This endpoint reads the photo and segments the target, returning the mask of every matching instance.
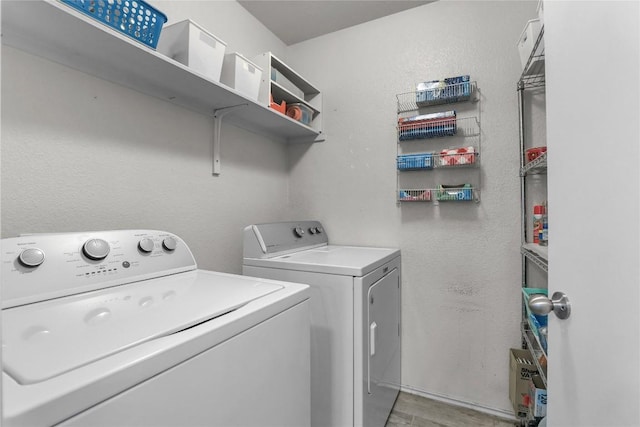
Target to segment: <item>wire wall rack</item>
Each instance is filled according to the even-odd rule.
[[[478,97],[477,90],[477,85],[475,81],[467,81],[465,82],[444,85],[441,87],[431,89],[419,90],[397,94],[397,112],[400,113],[417,110],[426,107],[456,103],[467,101],[476,101]]]
[[[454,149],[448,149],[438,153],[434,152],[430,152],[414,154],[397,155],[397,170],[402,171],[429,170],[436,168],[452,168],[475,167],[479,166],[478,158],[479,153],[474,146]]]
[[[478,201],[479,196],[474,188],[470,184],[452,185],[443,185],[436,188],[408,189],[400,189],[398,192],[398,201],[405,202],[432,202],[436,203],[445,202],[461,202]]]
[[[396,166],[397,172],[396,201],[399,207],[405,202],[430,202],[433,206],[441,203],[472,202],[479,203],[481,187],[480,157],[482,132],[481,127],[480,90],[467,74],[458,76],[426,81],[417,85],[415,91],[397,94],[397,147]],[[470,170],[454,174],[443,170],[467,168]]]
[[[457,118],[454,114],[450,117],[420,120],[420,116],[416,116],[409,118],[400,118],[398,121],[397,132],[399,141],[404,141],[439,137],[454,136],[468,137],[480,135],[480,124],[477,117],[473,117]],[[455,112],[450,113],[455,114]]]

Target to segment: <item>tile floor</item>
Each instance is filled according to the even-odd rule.
[[[425,427],[463,427],[467,426],[480,427],[511,427],[521,425],[514,421],[510,421],[477,411],[452,405],[412,394],[401,392],[397,400],[387,423],[385,427],[404,427],[408,426]]]

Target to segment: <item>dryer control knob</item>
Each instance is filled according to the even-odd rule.
[[[20,263],[25,267],[34,268],[40,265],[44,262],[45,256],[44,252],[37,248],[29,248],[31,249],[26,249],[21,252],[18,258]]]
[[[316,234],[317,230],[315,227],[311,227],[310,226],[309,231],[311,234]]]
[[[155,245],[153,240],[149,238],[144,238],[139,241],[138,246],[141,251],[145,253],[149,253],[153,250]]]
[[[323,232],[323,228],[321,227],[316,227],[316,232],[319,234]]]
[[[301,227],[296,227],[294,230],[295,235],[298,237],[302,237],[305,233],[304,229]]]
[[[104,240],[100,239],[90,239],[84,243],[83,248],[83,252],[86,257],[92,260],[101,260],[107,257],[110,251],[110,247],[108,243]]]
[[[177,245],[177,240],[172,237],[168,237],[163,240],[163,247],[168,251],[173,251],[176,249]]]

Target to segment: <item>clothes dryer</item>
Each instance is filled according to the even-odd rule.
[[[317,221],[300,221],[250,225],[244,229],[244,246],[243,275],[302,283],[311,285],[311,426],[346,426],[384,427],[397,396],[400,386],[400,328],[401,258],[399,249],[330,245],[323,225]]]

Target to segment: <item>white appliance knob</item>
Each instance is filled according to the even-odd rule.
[[[109,243],[102,239],[90,239],[84,243],[83,247],[83,251],[84,255],[90,259],[95,260],[101,260],[105,258],[109,254],[110,250]]]
[[[301,227],[296,227],[294,230],[295,235],[298,237],[302,237],[305,233],[304,229]]]
[[[316,232],[319,234],[323,232],[323,228],[321,227],[316,227]]]
[[[311,234],[316,234],[317,231],[315,227],[311,227],[310,226],[309,231]]]
[[[153,240],[149,238],[144,238],[140,240],[138,244],[139,248],[142,252],[149,253],[153,250],[155,245]]]
[[[19,261],[23,266],[31,268],[37,267],[43,263],[45,258],[45,255],[43,251],[37,248],[31,248],[22,251],[19,256]]]
[[[177,240],[172,237],[168,237],[163,240],[163,246],[166,250],[170,251],[174,251],[176,249],[177,245]]]

